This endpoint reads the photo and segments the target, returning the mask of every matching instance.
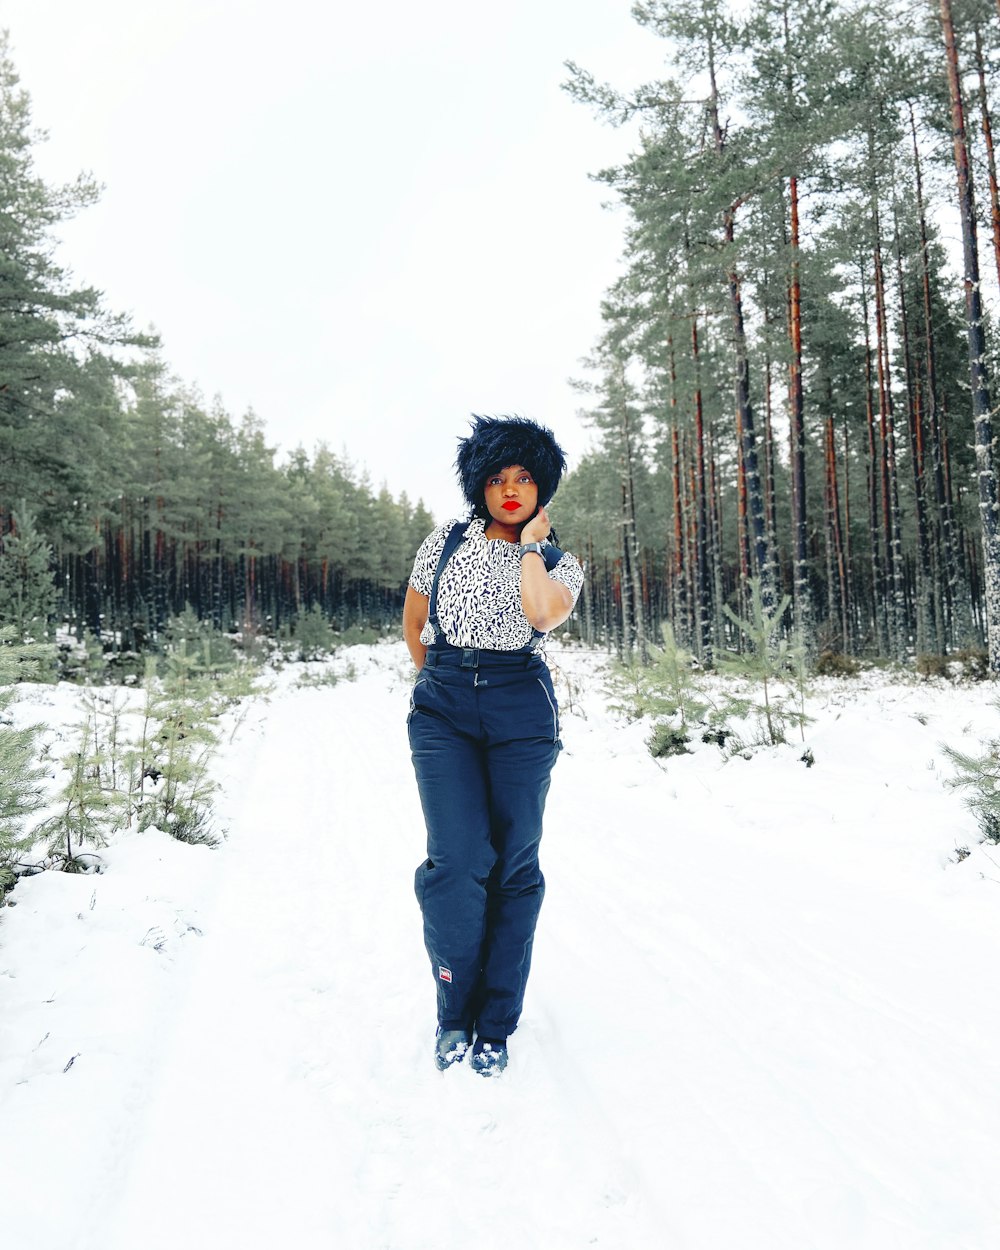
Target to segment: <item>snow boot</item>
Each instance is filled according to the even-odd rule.
[[[478,1035],[470,1060],[470,1064],[474,1071],[486,1077],[499,1077],[506,1067],[508,1060],[507,1044],[505,1039],[490,1039]]]
[[[439,1071],[445,1071],[454,1064],[462,1061],[472,1041],[471,1030],[443,1030],[439,1027],[436,1034],[435,1051],[435,1063]]]

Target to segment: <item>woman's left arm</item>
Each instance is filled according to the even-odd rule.
[[[568,587],[550,578],[543,557],[534,551],[521,556],[520,584],[522,609],[531,626],[542,632],[549,632],[567,620],[572,611],[575,599]],[[521,543],[539,542],[549,534],[551,527],[544,507],[540,507],[535,517],[525,525],[521,533]]]

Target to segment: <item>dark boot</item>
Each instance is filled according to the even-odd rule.
[[[508,1060],[507,1044],[505,1039],[491,1039],[477,1036],[470,1061],[472,1069],[482,1075],[489,1077],[499,1077],[506,1067]]]
[[[471,1030],[442,1030],[438,1028],[435,1045],[435,1064],[440,1071],[444,1071],[453,1065],[462,1061],[472,1041]]]

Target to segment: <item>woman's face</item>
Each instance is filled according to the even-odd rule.
[[[510,465],[492,474],[486,480],[484,490],[486,506],[492,518],[505,525],[523,525],[534,516],[538,505],[538,488],[530,472],[521,465]]]

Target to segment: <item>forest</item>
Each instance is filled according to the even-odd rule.
[[[716,651],[744,645],[736,619],[753,601],[813,657],[862,657],[897,662],[983,649],[1000,670],[1000,551],[989,388],[999,363],[993,307],[1000,283],[1000,208],[992,132],[1000,6],[995,0],[908,5],[761,0],[740,9],[715,0],[634,3],[631,17],[663,39],[664,76],[645,85],[609,85],[569,62],[565,90],[599,122],[631,128],[629,159],[592,175],[626,211],[621,274],[602,302],[603,333],[584,363],[580,405],[595,434],[593,448],[565,479],[557,499],[560,544],[585,560],[588,582],[570,628],[588,642],[644,656],[666,626],[707,667]],[[318,609],[337,629],[394,624],[414,551],[434,521],[421,502],[376,489],[342,451],[299,448],[280,464],[253,412],[238,419],[173,377],[156,340],[107,308],[97,290],[77,287],[55,258],[58,223],[93,203],[98,191],[88,177],[54,188],[36,174],[30,100],[4,41],[0,50],[0,621],[26,641],[50,639],[58,628],[130,652],[153,646],[185,607],[216,628],[248,634],[293,632],[303,614]]]
[[[21,85],[5,38],[0,47],[0,624],[25,641],[48,641],[58,628],[100,641],[107,651],[136,652],[158,644],[168,623],[189,609],[215,629],[254,635],[293,631],[302,615],[318,608],[337,629],[380,627],[397,618],[414,551],[434,522],[421,503],[375,487],[348,459],[325,446],[296,450],[280,465],[252,411],[238,420],[173,377],[154,336],[137,332],[127,318],[108,311],[96,289],[76,287],[54,258],[54,230],[61,221],[92,204],[98,192],[86,176],[69,186],[49,187],[34,171],[30,93]]]
[[[746,616],[756,584],[767,616],[790,602],[781,626],[811,653],[903,661],[988,646],[991,669],[999,667],[997,505],[989,384],[997,365],[996,329],[988,311],[1000,278],[1000,225],[990,95],[995,86],[998,10],[993,1],[889,6],[761,0],[740,16],[718,0],[635,3],[632,15],[663,38],[667,76],[627,90],[598,82],[585,68],[570,64],[566,89],[605,123],[638,125],[639,140],[627,162],[594,174],[628,213],[622,274],[602,303],[604,330],[581,386],[600,443],[560,494],[560,519],[590,568],[580,627],[589,639],[612,635],[620,649],[645,651],[664,623],[707,665],[716,649],[739,645],[739,633],[726,607]]]

